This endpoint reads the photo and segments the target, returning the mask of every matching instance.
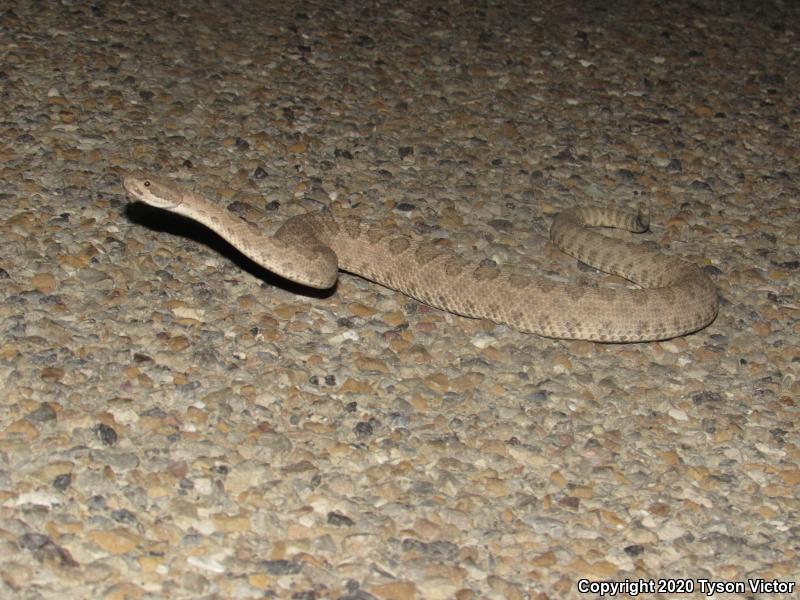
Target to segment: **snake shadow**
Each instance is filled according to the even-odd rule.
[[[206,246],[228,259],[238,267],[262,281],[261,287],[275,286],[292,293],[318,299],[325,299],[335,294],[337,284],[330,288],[320,290],[291,281],[272,272],[245,256],[215,232],[203,225],[189,218],[161,209],[150,206],[142,202],[134,202],[126,204],[125,215],[132,222],[158,232],[163,232],[190,240]]]

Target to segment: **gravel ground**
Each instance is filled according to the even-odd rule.
[[[598,597],[597,581],[655,583],[638,597],[687,598],[762,577],[780,593],[737,592],[736,597],[786,597],[800,577],[800,276],[800,4],[779,1],[605,2],[256,2],[34,2],[0,3],[0,591],[2,598],[542,599]],[[127,201],[119,175],[140,168],[181,180],[268,232],[292,215],[326,206],[436,239],[468,258],[486,259],[589,285],[622,285],[553,249],[546,236],[554,215],[570,205],[651,206],[652,230],[635,241],[700,264],[716,281],[721,303],[718,319],[699,333],[665,342],[611,345],[548,339],[441,312],[357,277],[342,275],[334,293],[311,294],[271,277],[200,226]]]

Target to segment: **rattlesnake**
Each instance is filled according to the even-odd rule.
[[[401,292],[428,305],[466,317],[482,318],[547,337],[614,342],[652,341],[671,338],[699,330],[714,320],[718,309],[717,291],[708,276],[692,263],[602,235],[585,228],[592,226],[619,228],[642,233],[648,229],[648,217],[614,210],[578,207],[558,214],[549,233],[556,247],[600,270],[624,277],[645,289],[611,288],[607,289],[561,283],[488,265],[467,261],[431,242],[420,242],[391,229],[366,224],[356,217],[337,218],[327,211],[298,215],[287,220],[271,238],[263,235],[253,226],[203,197],[163,180],[139,173],[124,175],[123,185],[132,197],[154,206],[194,219],[213,230],[251,260],[288,280],[322,290],[334,286],[340,269]]]

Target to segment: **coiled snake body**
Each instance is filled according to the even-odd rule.
[[[694,264],[590,231],[587,227],[614,227],[642,233],[649,227],[647,217],[609,209],[573,208],[556,216],[549,235],[558,248],[600,270],[619,275],[639,285],[642,289],[602,288],[566,284],[467,261],[431,243],[417,241],[394,230],[370,225],[354,217],[339,219],[327,212],[309,213],[292,217],[271,238],[207,199],[164,180],[141,174],[125,175],[122,183],[131,196],[147,204],[189,217],[207,226],[259,265],[287,279],[314,288],[327,289],[335,284],[339,268],[395,290],[437,308],[467,317],[483,318],[542,336],[610,342],[628,342],[662,340],[694,332],[713,322],[719,306],[715,288],[709,277]]]

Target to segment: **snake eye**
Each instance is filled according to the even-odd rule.
[[[150,187],[151,183],[149,180],[145,180],[143,184],[146,187]]]

